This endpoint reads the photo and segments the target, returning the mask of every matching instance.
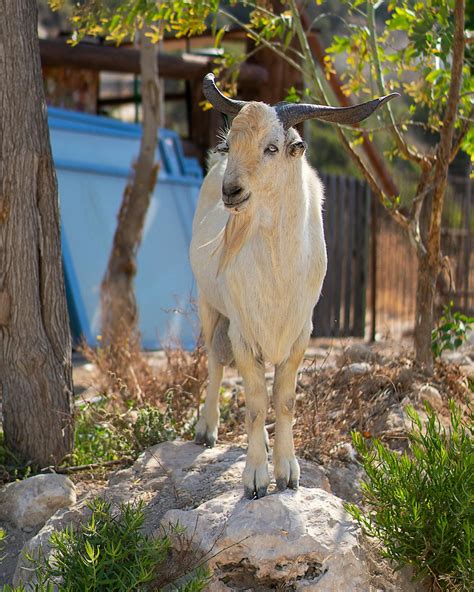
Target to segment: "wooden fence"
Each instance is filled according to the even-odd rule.
[[[328,269],[321,296],[313,314],[314,336],[353,336],[370,338],[376,335],[398,337],[411,334],[414,326],[417,268],[416,255],[404,232],[377,201],[372,202],[370,192],[365,182],[342,176],[321,175],[327,191],[324,207],[324,223],[328,255]],[[449,257],[452,279],[451,290],[445,277],[439,279],[435,314],[440,315],[443,305],[452,300],[456,308],[474,315],[474,257],[472,250],[474,239],[474,180],[464,177],[450,176],[443,216],[441,244],[443,254]]]
[[[366,183],[352,178],[342,176],[322,175],[322,179],[326,189],[326,196],[324,206],[324,224],[328,257],[328,270],[323,287],[321,297],[315,309],[313,319],[314,329],[313,336],[364,336],[365,328],[366,296],[368,280],[369,260],[368,240],[369,242],[370,196]]]

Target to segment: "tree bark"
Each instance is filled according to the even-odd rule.
[[[156,47],[145,34],[147,30],[145,26],[140,31],[140,53],[142,92],[143,124],[139,155],[135,167],[133,179],[126,187],[120,210],[107,270],[102,283],[101,295],[102,301],[102,326],[103,338],[111,344],[118,339],[122,342],[125,337],[137,334],[137,319],[138,315],[134,290],[134,278],[136,274],[136,256],[141,240],[144,223],[159,169],[159,165],[155,160],[158,137],[160,111],[159,107],[160,97]]]
[[[59,208],[56,177],[51,152],[45,100],[43,91],[37,31],[37,9],[35,0],[0,0],[0,388],[2,399],[5,444],[18,458],[42,466],[59,463],[72,449],[74,432],[73,419],[71,344],[61,254]]]
[[[440,247],[442,214],[447,184],[448,170],[451,159],[455,124],[460,97],[465,44],[464,35],[465,0],[456,0],[454,10],[454,21],[455,25],[452,58],[451,78],[443,126],[440,133],[440,139],[437,146],[433,182],[433,190],[429,215],[429,225],[425,244],[426,254],[419,255],[419,265],[416,304],[415,333],[415,354],[417,362],[424,366],[428,373],[433,373],[433,357],[431,347],[431,332],[434,325],[434,305],[436,281],[440,270],[441,260],[441,251]]]

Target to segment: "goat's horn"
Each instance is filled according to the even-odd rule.
[[[285,130],[298,124],[306,120],[315,118],[342,124],[355,124],[367,118],[380,106],[394,98],[400,96],[399,93],[391,93],[391,94],[360,104],[348,107],[335,107],[309,104],[289,103],[279,104],[275,106],[278,116]]]
[[[246,103],[246,101],[237,100],[231,99],[222,94],[215,84],[215,78],[212,73],[208,73],[204,78],[203,83],[203,92],[206,98],[213,106],[217,110],[222,113],[233,115],[238,113]]]

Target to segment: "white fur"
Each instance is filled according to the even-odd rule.
[[[212,338],[220,315],[230,320],[228,333],[237,367],[244,380],[247,413],[246,418],[249,443],[244,479],[246,494],[264,495],[269,482],[265,444],[266,440],[265,419],[267,408],[267,396],[262,359],[275,365],[273,399],[276,415],[274,462],[278,487],[298,486],[299,468],[294,453],[292,427],[296,374],[311,333],[313,309],[319,297],[327,263],[321,211],[323,199],[323,186],[304,156],[295,157],[288,154],[288,144],[301,139],[293,128],[285,133],[272,108],[260,103],[250,103],[253,107],[245,107],[233,122],[229,135],[229,155],[212,157],[210,169],[203,183],[194,220],[190,257],[199,290],[199,309],[209,356],[210,381],[205,404],[196,430],[200,440],[213,444],[217,436],[219,410],[218,395],[223,368],[212,349]],[[243,245],[219,272],[224,230],[230,215],[249,217],[249,229]],[[231,212],[222,202],[222,185],[224,180],[240,183],[252,195],[243,210]],[[280,151],[273,156],[264,152],[268,143],[276,144]],[[247,136],[244,127],[247,122],[253,128]]]

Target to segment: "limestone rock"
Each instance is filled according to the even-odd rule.
[[[438,390],[434,387],[428,384],[426,384],[421,386],[418,392],[419,399],[423,402],[427,402],[434,410],[439,411],[443,408],[443,400]]]
[[[353,377],[369,373],[371,370],[371,365],[366,362],[359,362],[357,363],[352,363],[345,367],[344,368],[341,375],[341,379],[344,383],[350,381]]]
[[[76,502],[76,493],[74,485],[70,479],[63,475],[55,474],[47,474],[43,475],[37,475],[24,480],[6,485],[0,492],[0,518],[9,522],[18,528],[27,529],[42,525],[59,509],[70,506]]]
[[[221,495],[191,511],[174,510],[167,512],[162,521],[164,527],[178,523],[186,528],[188,533],[193,533],[192,542],[198,549],[199,553],[211,553],[210,565],[214,571],[213,583],[209,590],[243,590],[242,583],[249,589],[270,590],[279,585],[293,585],[292,590],[322,592],[366,592],[369,588],[370,575],[364,560],[364,550],[360,541],[360,533],[344,509],[342,500],[320,489],[302,488],[295,492],[289,490],[257,500],[250,501],[243,499],[240,492]]]
[[[172,508],[192,508],[223,493],[235,491],[243,494],[242,475],[245,464],[246,452],[243,448],[222,443],[210,449],[188,442],[172,441],[157,445],[144,452],[130,468],[120,471],[110,479],[107,494],[109,498],[116,503],[140,498],[147,502],[150,512],[151,520],[149,524],[156,527],[164,513]],[[323,469],[314,463],[300,460],[301,474],[300,484],[307,487],[317,487],[330,491],[329,483]]]
[[[368,362],[373,363],[377,361],[377,355],[368,345],[361,343],[354,343],[347,347],[344,351],[343,356],[343,360],[347,362],[353,363]]]
[[[222,444],[210,449],[198,446],[192,442],[173,441],[157,445],[144,452],[130,468],[119,471],[109,479],[108,487],[101,495],[106,498],[116,507],[121,503],[144,501],[147,507],[144,529],[148,533],[152,532],[158,527],[163,516],[169,510],[175,508],[191,509],[221,494],[243,496],[242,475],[245,463],[246,451],[240,447]],[[89,513],[86,499],[68,510],[58,511],[24,547],[22,551],[34,555],[41,545],[46,555],[49,551],[49,537],[53,531],[63,529],[69,524],[76,525],[86,520]],[[311,462],[300,460],[301,474],[300,483],[305,486],[330,490],[329,482],[322,468]],[[29,582],[32,577],[28,561],[20,557],[17,566],[14,582]]]
[[[366,473],[359,464],[354,462],[342,462],[338,460],[332,460],[327,467],[327,473],[331,488],[333,494],[341,498],[346,501],[358,503],[361,499],[360,483]]]
[[[462,350],[453,351],[449,350],[442,351],[441,358],[445,361],[459,365],[470,365],[473,361],[469,355]]]

